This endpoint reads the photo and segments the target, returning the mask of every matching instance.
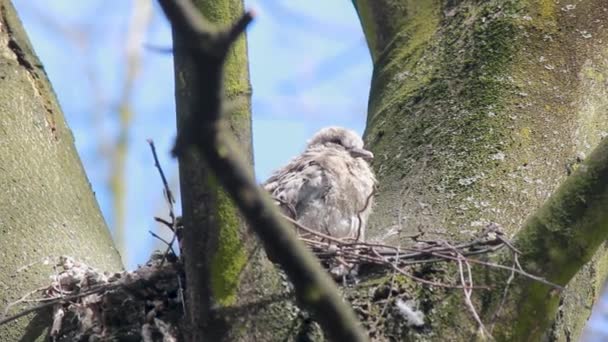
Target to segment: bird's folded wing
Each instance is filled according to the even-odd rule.
[[[266,190],[278,201],[281,206],[288,207],[288,211],[295,211],[289,216],[295,216],[294,219],[302,215],[309,205],[320,200],[322,201],[330,188],[327,171],[318,163],[307,155],[304,155],[293,160],[283,168],[276,171],[263,185]]]

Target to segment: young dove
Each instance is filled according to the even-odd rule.
[[[373,194],[376,180],[368,161],[373,158],[373,154],[364,148],[363,140],[353,131],[338,127],[326,127],[316,133],[308,143],[304,152],[290,161],[287,165],[275,171],[263,185],[281,206],[285,213],[303,226],[330,236],[341,239],[364,240],[367,221],[372,210]],[[305,235],[300,229],[300,234]]]

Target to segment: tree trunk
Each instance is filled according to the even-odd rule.
[[[501,224],[510,237],[522,228],[527,217],[535,212],[607,133],[608,129],[608,60],[606,15],[608,8],[604,0],[592,0],[570,4],[539,0],[442,1],[436,0],[354,0],[374,64],[366,133],[366,139],[376,156],[374,164],[380,183],[370,236],[385,242],[407,244],[409,240],[401,236],[423,231],[427,239],[468,239],[491,221]],[[533,339],[540,335],[551,340],[578,339],[607,272],[606,246],[602,245],[593,258],[569,283],[549,329],[523,337]],[[424,333],[455,340],[470,338],[477,328],[461,300],[447,299],[426,293],[432,303],[427,320],[431,329]],[[511,310],[499,318],[504,324],[517,317],[519,311]],[[515,290],[507,300],[517,302],[523,300]],[[497,337],[507,339],[514,337],[504,334]],[[488,323],[490,316],[481,318]]]
[[[189,324],[195,325],[187,330],[193,334],[188,339],[195,341],[209,340],[252,341],[284,340],[293,328],[291,320],[295,318],[295,306],[287,296],[282,295],[285,289],[274,265],[269,261],[254,235],[246,226],[238,210],[226,192],[221,188],[209,169],[194,151],[188,151],[185,157],[179,159],[181,193],[183,206],[184,234],[183,252],[185,261]],[[224,71],[226,114],[232,131],[238,139],[252,166],[253,162],[251,130],[251,90],[249,79],[246,37],[238,40],[229,54]],[[188,116],[197,115],[197,95],[205,85],[198,82],[200,78],[194,73],[196,61],[190,60],[185,41],[174,30],[174,49],[178,132]],[[243,0],[203,1],[199,0],[193,2],[208,20],[221,25],[231,24],[243,14]]]
[[[122,266],[74,146],[73,137],[65,122],[55,96],[40,62],[35,55],[12,5],[9,0],[0,0],[0,254],[0,308],[15,301],[30,291],[48,283],[48,276],[54,273],[52,266],[59,255],[68,255],[103,270],[118,271]],[[32,314],[6,325],[0,326],[0,336],[7,341],[32,341],[45,338],[50,317],[46,311],[39,315]]]

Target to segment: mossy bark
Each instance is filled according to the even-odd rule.
[[[184,225],[184,253],[186,265],[187,288],[196,288],[202,291],[188,291],[189,315],[202,315],[201,326],[192,328],[204,334],[193,338],[208,340],[268,341],[284,340],[292,327],[288,324],[294,317],[294,306],[289,296],[283,296],[284,289],[276,269],[267,258],[252,231],[248,229],[237,208],[207,167],[194,151],[189,151],[179,162]],[[249,79],[246,38],[242,37],[234,45],[228,55],[224,71],[224,111],[232,132],[238,140],[252,166],[253,162],[251,128],[251,89]],[[187,117],[199,113],[194,105],[198,90],[197,78],[193,73],[193,66],[196,62],[189,59],[189,55],[184,47],[190,42],[183,41],[174,31],[174,43],[177,119],[178,130]],[[208,20],[219,25],[230,25],[243,14],[243,0],[204,1],[196,0],[194,4]]]
[[[375,211],[369,231],[372,238],[391,243],[409,243],[399,237],[423,230],[428,238],[468,239],[489,222],[501,223],[509,236],[514,236],[524,227],[527,217],[538,209],[608,132],[608,48],[605,43],[608,33],[605,16],[607,9],[605,1],[593,0],[571,4],[542,0],[473,1],[465,0],[354,0],[374,63],[366,137],[376,157],[374,164],[380,183]],[[606,246],[602,244],[593,259],[568,283],[568,289],[559,297],[562,303],[556,315],[557,303],[549,312],[553,327],[540,333],[551,340],[576,339],[580,334],[607,273]],[[434,296],[434,313],[426,317],[435,335],[458,341],[473,336],[477,330],[461,301]],[[518,310],[504,313],[503,321],[517,316]],[[518,291],[513,291],[510,301],[518,302]]]
[[[2,308],[33,290],[48,283],[48,276],[54,273],[53,265],[59,255],[69,255],[90,265],[108,271],[117,271],[122,268],[120,257],[114,248],[110,235],[83,169],[75,148],[72,134],[65,122],[56,98],[41,64],[34,52],[10,1],[0,0],[0,260],[0,304]],[[16,321],[0,327],[0,336],[3,341],[25,341],[44,340],[51,315],[45,311],[36,315],[32,314]]]

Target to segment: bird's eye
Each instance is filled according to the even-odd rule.
[[[341,140],[336,138],[337,139],[334,139],[330,140],[330,143],[335,143],[333,144],[341,145]]]

